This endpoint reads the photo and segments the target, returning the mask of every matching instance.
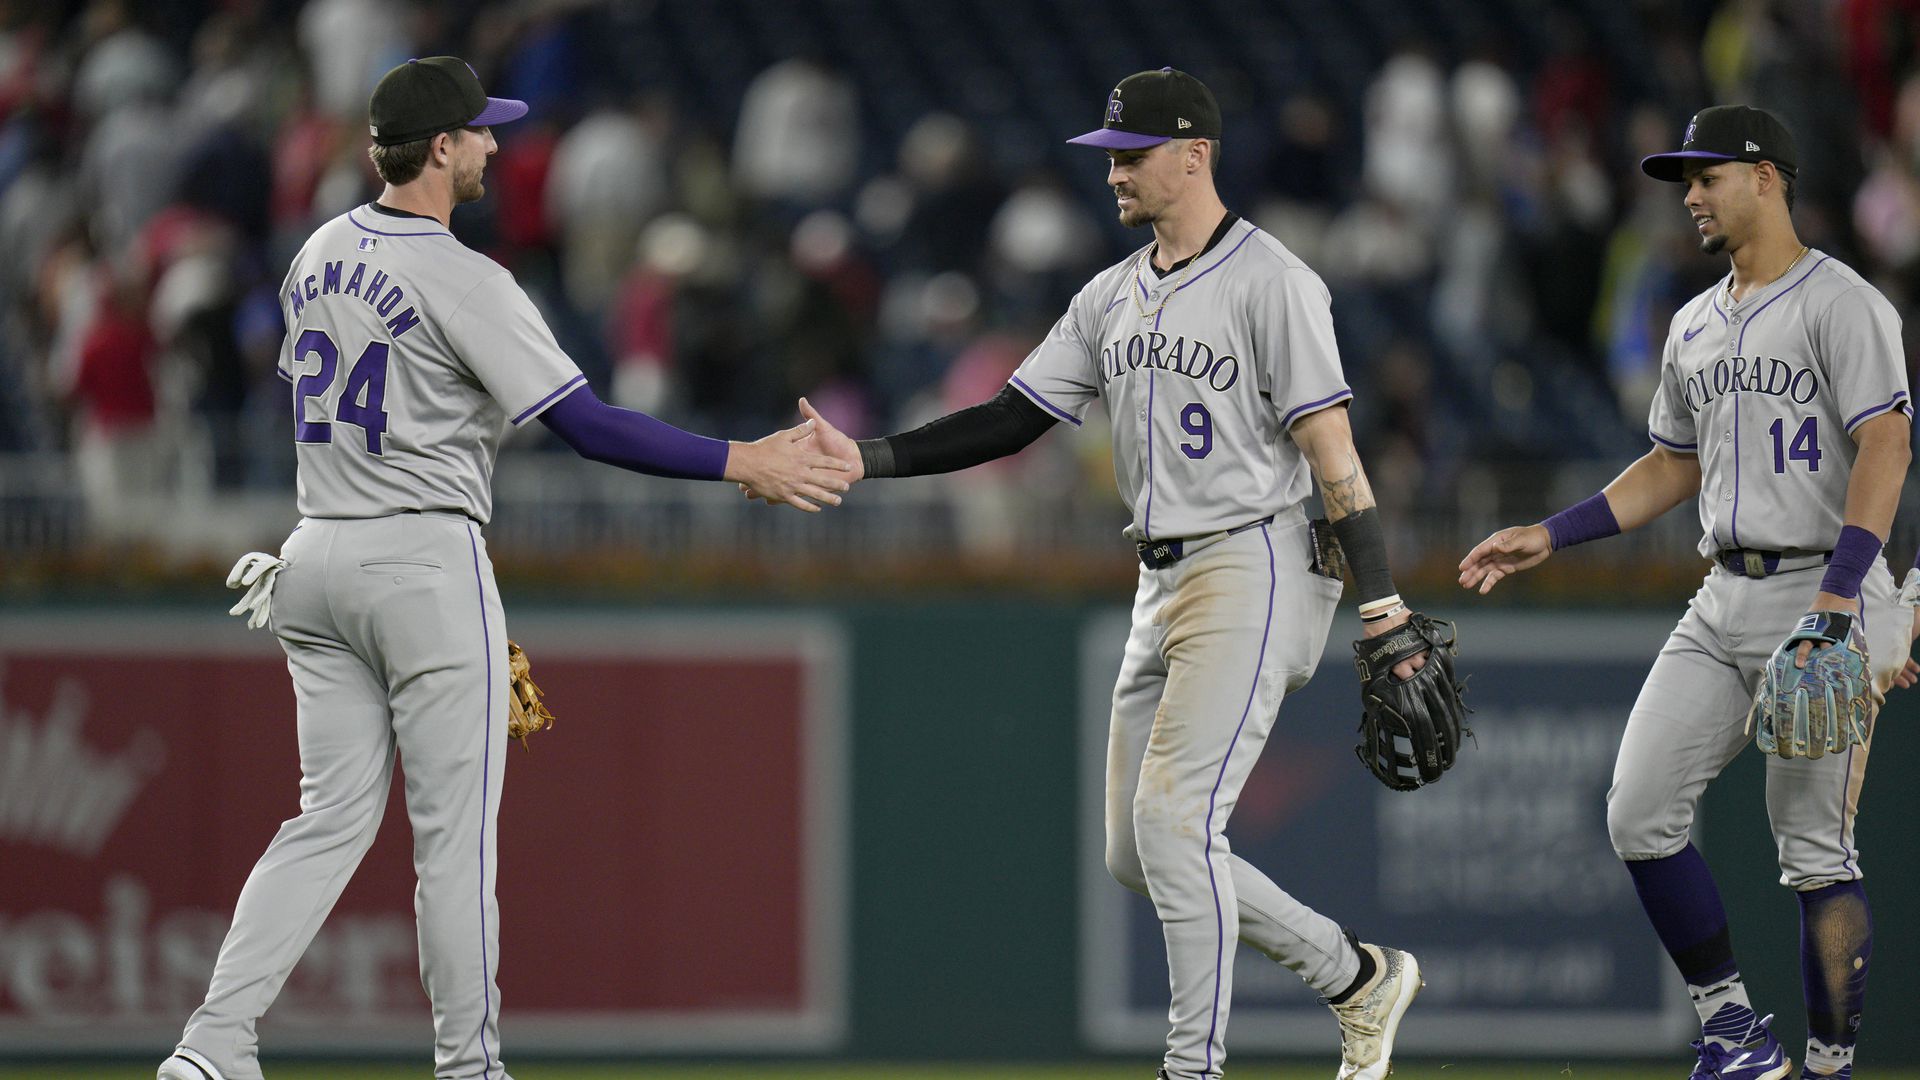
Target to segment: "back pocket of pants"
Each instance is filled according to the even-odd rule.
[[[439,574],[443,569],[440,564],[421,560],[386,559],[363,561],[359,566],[360,572],[376,575],[416,576]]]

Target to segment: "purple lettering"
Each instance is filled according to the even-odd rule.
[[[386,324],[389,334],[396,339],[420,323],[416,313],[414,307],[410,306],[391,318]]]

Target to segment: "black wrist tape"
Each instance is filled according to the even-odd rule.
[[[873,478],[891,477],[895,475],[895,455],[888,438],[876,438],[874,439],[857,440],[856,444],[861,456],[864,477]]]
[[[1389,568],[1384,530],[1377,509],[1368,507],[1331,522],[1355,579],[1360,603],[1366,603],[1395,595],[1396,591]]]

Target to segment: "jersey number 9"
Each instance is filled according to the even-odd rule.
[[[1196,402],[1188,404],[1180,414],[1181,427],[1188,434],[1199,439],[1197,444],[1181,441],[1181,451],[1191,459],[1200,460],[1210,453],[1213,439],[1211,417],[1204,405]]]
[[[335,409],[335,420],[363,428],[367,454],[383,455],[383,439],[388,426],[384,403],[389,343],[372,341],[353,364]],[[340,348],[323,329],[307,329],[296,342],[292,360],[297,363],[309,355],[318,356],[320,368],[297,379],[293,397],[296,443],[332,443],[331,423],[306,420],[306,399],[325,395],[332,385],[339,365]]]

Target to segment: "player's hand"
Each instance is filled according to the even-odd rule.
[[[856,442],[839,430],[817,411],[805,397],[801,397],[797,403],[803,417],[812,424],[816,448],[822,453],[838,459],[848,466],[846,478],[850,485],[864,478],[864,465]]]
[[[1461,586],[1485,595],[1503,578],[1530,568],[1545,560],[1552,553],[1551,542],[1547,529],[1541,524],[1508,528],[1498,531],[1474,547],[1459,564]]]
[[[1860,611],[1858,600],[1845,598],[1822,591],[1818,593],[1808,611],[1812,612],[1829,611],[1848,613],[1858,618]],[[1795,654],[1795,669],[1804,669],[1805,663],[1814,646],[1814,642],[1804,641],[1797,646]]]
[[[1894,676],[1893,685],[1900,689],[1910,688],[1920,681],[1920,662],[1916,662],[1911,655],[1912,643],[1915,638],[1920,636],[1920,608],[1916,608],[1909,629],[1909,654],[1901,668]]]
[[[803,396],[798,403],[806,422],[804,426],[810,427],[813,448],[821,453],[838,460],[846,466],[847,470],[843,477],[849,487],[864,477],[864,467],[858,448],[854,441],[826,420]],[[763,499],[770,503],[779,501],[743,482],[739,488],[747,499]]]
[[[851,487],[844,461],[820,452],[815,444],[811,420],[750,443],[731,442],[724,478],[735,481],[750,498],[760,498],[772,504],[781,502],[807,512],[817,512],[822,504],[837,506],[842,502],[840,495]]]
[[[1378,637],[1406,624],[1413,614],[1411,610],[1403,607],[1398,614],[1370,623],[1363,622],[1363,635],[1368,638]],[[1423,651],[1395,665],[1392,670],[1393,675],[1404,682],[1427,663],[1427,652]]]

